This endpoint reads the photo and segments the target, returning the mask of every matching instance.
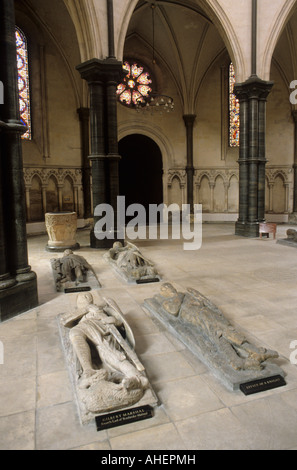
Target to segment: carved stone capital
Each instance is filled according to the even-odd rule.
[[[266,100],[274,84],[272,81],[264,81],[257,77],[250,77],[248,80],[242,83],[236,83],[234,87],[234,91],[238,99],[242,102],[247,101],[251,99]]]
[[[81,75],[82,79],[85,79],[90,85],[95,82],[99,82],[103,83],[114,82],[118,83],[126,75],[121,62],[115,59],[110,58],[103,60],[98,59],[94,58],[79,65],[76,68]]]

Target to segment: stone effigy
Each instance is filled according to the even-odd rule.
[[[120,309],[112,299],[101,299],[95,305],[92,293],[80,293],[77,299],[77,309],[73,312],[58,316],[61,335],[77,400],[81,423],[86,424],[96,417],[111,411],[125,409],[135,404],[144,405],[157,405],[157,399],[152,390],[145,372],[145,368],[139,360],[134,350],[135,342],[133,334]]]
[[[278,375],[284,376],[282,370],[276,365],[267,360],[279,357],[277,352],[252,345],[243,334],[237,331],[231,323],[227,320],[219,309],[195,289],[188,289],[186,293],[179,293],[171,284],[167,283],[161,286],[160,293],[151,298],[145,300],[144,306],[192,351],[201,361],[205,363],[216,376],[231,390],[239,389],[241,384],[266,377]]]
[[[101,287],[92,268],[86,260],[81,256],[77,255],[71,250],[65,250],[61,258],[56,258],[51,260],[51,264],[57,292],[65,291],[65,289],[81,288],[85,287],[96,288]]]
[[[288,229],[286,232],[287,238],[277,240],[277,243],[280,244],[293,247],[297,247],[297,231],[294,229]]]
[[[152,262],[144,257],[137,247],[129,242],[127,242],[125,246],[120,242],[115,242],[112,248],[103,256],[123,278],[128,282],[134,282],[138,283],[145,282],[158,282],[160,278]]]
[[[288,229],[286,233],[287,235],[287,239],[289,240],[293,240],[291,241],[297,242],[297,231],[294,229]]]

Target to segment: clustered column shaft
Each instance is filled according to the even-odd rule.
[[[184,115],[183,118],[185,123],[187,135],[187,165],[186,169],[187,175],[187,203],[190,207],[190,213],[193,214],[194,212],[194,196],[193,198],[194,190],[194,173],[193,148],[193,129],[196,118],[196,115]]]
[[[0,107],[0,148],[1,162],[0,167],[1,189],[0,214],[0,313],[0,321],[37,305],[37,294],[36,277],[28,263],[28,256],[26,226],[26,209],[21,140],[21,135],[27,130],[20,121],[18,95],[15,34],[15,16],[13,0],[1,0],[0,5],[0,79],[4,86],[4,103]]]
[[[257,237],[259,234],[259,223],[264,222],[265,218],[265,179],[266,157],[265,152],[266,112],[266,100],[272,88],[273,83],[264,81],[253,75],[250,79],[243,83],[235,85],[235,92],[240,102],[240,140],[239,163],[239,218],[236,224],[236,234],[249,237]]]
[[[293,109],[292,114],[292,115],[294,123],[294,186],[293,205],[293,212],[297,214],[297,111]]]
[[[91,171],[89,157],[89,141],[90,137],[89,126],[90,113],[89,108],[79,108],[78,113],[80,121],[81,132],[82,152],[82,179],[84,199],[84,218],[92,218],[91,192]]]
[[[123,75],[122,63],[113,58],[108,58],[104,60],[94,59],[81,64],[77,68],[81,75],[88,83],[90,95],[90,124],[91,152],[89,157],[91,161],[92,167],[93,206],[94,220],[94,228],[99,219],[96,215],[96,207],[101,204],[108,204],[112,206],[114,210],[114,221],[115,223],[113,239],[98,240],[95,235],[95,231],[91,231],[91,247],[96,248],[103,248],[111,246],[114,240],[118,238],[118,233],[116,225],[117,217],[117,197],[119,194],[119,163],[120,157],[118,153],[117,120],[117,109],[116,88]]]

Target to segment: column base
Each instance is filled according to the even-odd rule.
[[[94,231],[93,229],[90,234],[90,244],[91,248],[98,249],[110,249],[116,241],[124,242],[123,237],[120,236],[120,234],[115,233],[113,238],[111,239],[104,238],[103,240],[96,238]]]
[[[34,278],[25,282],[19,282],[14,286],[4,290],[0,290],[0,323],[10,319],[18,315],[34,308],[38,306],[37,280],[36,276]]]
[[[61,247],[57,247],[46,245],[45,249],[47,252],[54,253],[62,253],[66,251],[66,250],[77,251],[80,249],[80,244],[78,243],[75,244]]]
[[[244,223],[237,221],[235,227],[235,235],[241,236],[249,238],[254,238],[259,237],[259,223],[252,223],[244,222]]]
[[[10,275],[9,274],[5,274],[0,276],[0,290],[4,290],[9,288],[15,286],[17,281],[16,280],[15,278],[10,277]]]
[[[297,212],[292,212],[294,213],[290,213],[288,217],[288,222],[291,224],[295,224],[293,225],[297,224]]]

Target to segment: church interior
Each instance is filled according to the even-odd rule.
[[[288,230],[294,231],[297,221],[297,101],[294,91],[297,86],[297,6],[294,0],[261,1],[199,0],[2,0],[0,7],[0,83],[0,163],[1,196],[0,211],[0,450],[173,450],[297,450],[297,371],[296,367],[297,331],[294,300],[297,296],[294,274],[297,270],[297,244],[285,243]],[[160,287],[156,283],[130,284],[119,278],[102,257],[115,240],[97,238],[95,226],[100,219],[96,206],[107,203],[117,212],[118,196],[125,196],[126,205],[141,204],[147,211],[151,205],[188,206],[193,216],[196,207],[202,207],[202,241],[200,249],[187,252],[179,239],[137,239],[132,241],[156,265],[162,281],[169,282],[182,291],[193,287],[213,302],[236,327],[257,344],[280,353],[275,361],[284,371],[286,385],[246,396],[240,390],[228,391],[211,372],[172,332],[163,327],[143,306],[145,300],[155,295]],[[56,317],[75,308],[77,293],[56,292],[51,267],[52,251],[45,249],[49,239],[46,214],[76,213],[77,253],[91,264],[101,285],[99,292],[116,300],[135,335],[136,349],[159,401],[153,418],[98,432],[94,422],[83,427],[79,420]],[[275,227],[274,236],[265,232],[265,226]]]

